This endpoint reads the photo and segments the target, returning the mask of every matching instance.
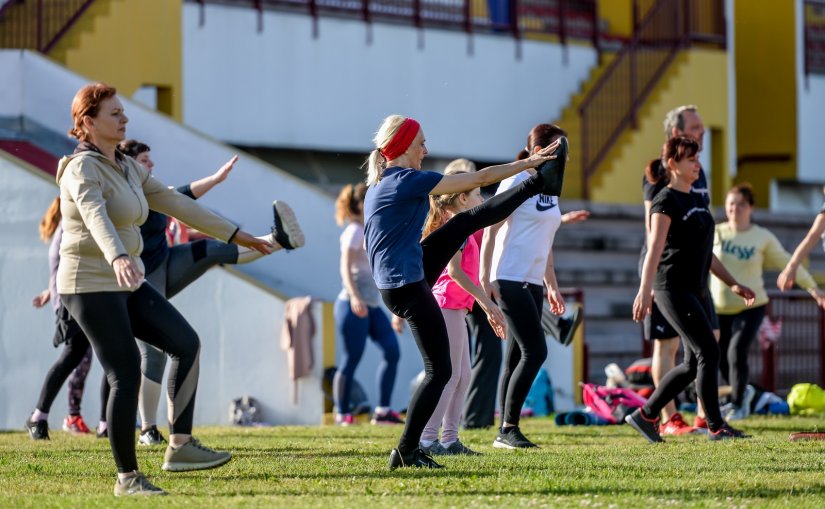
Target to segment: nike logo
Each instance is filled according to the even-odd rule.
[[[541,194],[540,194],[536,203],[536,207],[537,211],[542,212],[553,209],[557,206],[557,201],[553,200],[553,197]]]

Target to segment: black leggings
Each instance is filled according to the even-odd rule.
[[[73,371],[80,366],[90,347],[89,343],[84,333],[79,332],[67,341],[59,357],[49,370],[43,384],[36,408],[43,412],[48,413],[56,397],[66,380]],[[75,400],[72,404],[75,408],[70,408],[70,413],[75,412],[79,413],[80,397],[75,395]],[[81,396],[83,388],[81,384],[80,391]],[[81,378],[85,381],[86,374]]]
[[[77,294],[61,294],[62,301],[85,333],[106,373],[111,389],[106,412],[111,447],[119,472],[129,472],[137,469],[135,450],[134,428],[140,382],[140,355],[134,337],[140,338],[168,353],[172,359],[168,382],[169,399],[174,402],[174,415],[170,415],[170,433],[191,434],[195,397],[198,382],[200,342],[196,333],[177,310],[149,284],[144,283],[135,292],[101,292]]]
[[[502,424],[518,425],[520,418],[520,412],[531,386],[548,354],[545,334],[541,324],[543,300],[543,287],[535,284],[502,280],[496,280],[501,296],[501,308],[507,320],[508,335],[500,393],[502,414]]]
[[[423,359],[425,376],[409,403],[405,427],[398,445],[399,453],[408,454],[417,448],[422,432],[437,405],[444,387],[452,376],[448,336],[443,316],[431,290],[434,284],[454,254],[458,251],[469,235],[480,229],[497,223],[505,219],[528,198],[540,193],[541,177],[533,176],[518,186],[492,198],[477,207],[456,215],[421,241],[423,256],[424,279],[398,288],[381,290],[382,299],[389,309],[396,315],[406,319]]]
[[[757,335],[766,311],[766,305],[750,308],[734,315],[719,315],[720,333],[719,347],[722,353],[720,360],[720,369],[722,376],[732,387],[731,401],[737,408],[741,406],[744,390],[749,380],[748,352],[750,347]]]
[[[720,350],[713,332],[711,317],[713,304],[706,290],[701,292],[655,290],[655,298],[663,315],[672,324],[683,340],[684,346],[684,358],[682,363],[671,370],[663,377],[659,385],[649,399],[643,409],[645,415],[652,418],[658,416],[666,404],[671,401],[695,379],[697,386],[697,392],[705,410],[709,429],[714,432],[725,423],[719,409],[717,371],[719,366]]]

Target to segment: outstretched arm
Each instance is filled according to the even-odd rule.
[[[553,154],[560,144],[559,139],[548,146],[525,159],[501,165],[491,166],[472,173],[445,175],[430,192],[431,195],[449,194],[467,191],[493,184],[527,169],[533,168],[548,160],[556,158]]]
[[[789,290],[794,284],[796,277],[796,273],[802,261],[810,252],[825,232],[825,213],[818,214],[806,236],[796,249],[784,269],[778,277],[777,282],[778,288],[783,291]]]
[[[190,185],[190,189],[193,195],[197,199],[204,195],[216,185],[224,181],[228,176],[238,159],[238,155],[234,155],[233,157],[213,174],[209,176],[193,182]]]

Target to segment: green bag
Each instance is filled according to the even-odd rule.
[[[793,386],[787,398],[787,401],[792,415],[808,415],[825,414],[825,390],[815,384],[809,383],[801,383]]]

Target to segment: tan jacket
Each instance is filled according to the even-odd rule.
[[[162,184],[132,158],[123,155],[117,166],[97,151],[87,150],[60,159],[56,179],[60,187],[62,222],[64,231],[60,249],[60,262],[57,275],[57,291],[62,294],[128,291],[118,286],[111,263],[118,257],[126,254],[143,270],[140,254],[144,248],[139,226],[146,220],[149,209],[175,217],[213,237],[227,241],[238,231],[235,225],[206,209],[190,198]]]

